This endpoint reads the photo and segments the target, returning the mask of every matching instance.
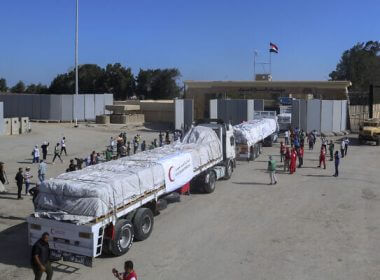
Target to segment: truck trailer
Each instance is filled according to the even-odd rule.
[[[55,258],[91,266],[94,258],[104,254],[119,256],[127,253],[135,240],[143,240],[149,237],[153,229],[154,221],[154,216],[159,210],[159,203],[165,196],[169,195],[188,182],[206,193],[212,193],[215,189],[217,179],[229,179],[236,165],[235,158],[235,143],[232,126],[217,120],[211,120],[206,122],[200,122],[189,130],[182,140],[172,144],[119,159],[87,167],[81,170],[62,174],[53,179],[46,180],[41,184],[39,193],[35,200],[36,211],[27,218],[28,228],[28,243],[32,245],[41,237],[42,232],[48,232],[50,236],[49,245]]]

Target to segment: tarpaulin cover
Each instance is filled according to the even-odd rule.
[[[41,184],[39,194],[36,199],[36,211],[35,216],[51,218],[61,220],[69,220],[79,223],[85,223],[93,218],[105,215],[114,209],[133,201],[136,197],[159,188],[165,184],[167,193],[179,188],[193,178],[201,166],[222,158],[222,152],[219,139],[212,129],[204,127],[195,127],[185,137],[183,142],[178,142],[158,148],[115,160],[87,167],[81,170],[62,174],[53,179],[47,180]]]
[[[238,125],[233,126],[236,143],[241,144],[253,145],[269,136],[274,133],[277,129],[277,123],[275,119],[269,118],[264,118],[260,119],[257,119],[244,122]]]

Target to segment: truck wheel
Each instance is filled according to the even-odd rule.
[[[233,171],[233,166],[231,161],[227,161],[229,162],[227,163],[225,172],[226,174],[224,178],[225,179],[227,180],[231,178]]]
[[[212,171],[211,170],[208,174],[208,182],[205,182],[204,186],[203,188],[205,193],[210,193],[214,192],[216,183],[216,176],[214,172]]]
[[[133,220],[134,229],[135,235],[135,239],[139,241],[141,241],[147,239],[150,235],[153,229],[154,220],[152,211],[148,208],[139,208],[136,213]]]
[[[133,226],[131,222],[125,219],[121,219],[117,221],[115,228],[115,236],[114,240],[111,240],[111,250],[112,254],[116,256],[120,256],[128,252],[128,251],[132,245],[133,244],[134,234]]]
[[[376,139],[376,145],[379,146],[380,144],[380,140],[378,139]]]

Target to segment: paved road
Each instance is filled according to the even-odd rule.
[[[332,178],[333,166],[329,161],[327,170],[317,168],[317,151],[305,153],[305,166],[293,175],[279,174],[279,184],[272,186],[268,185],[269,177],[265,171],[268,154],[278,154],[278,147],[265,149],[259,160],[251,163],[241,162],[229,181],[219,181],[215,192],[209,195],[195,194],[183,198],[180,203],[172,204],[156,218],[154,231],[148,240],[135,243],[127,255],[117,258],[101,258],[96,260],[94,268],[90,269],[79,265],[62,263],[56,270],[54,279],[82,280],[99,279],[113,279],[111,269],[115,267],[122,271],[123,261],[133,259],[140,279],[279,279],[356,279],[380,279],[380,175],[379,146],[351,146],[348,157],[343,159],[340,178]],[[25,248],[25,226],[21,224],[0,233],[0,270],[4,272],[4,279],[32,279],[28,265],[28,258]]]

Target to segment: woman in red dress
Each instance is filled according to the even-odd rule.
[[[293,148],[291,153],[290,162],[290,174],[293,174],[296,170],[297,153],[295,148]]]

